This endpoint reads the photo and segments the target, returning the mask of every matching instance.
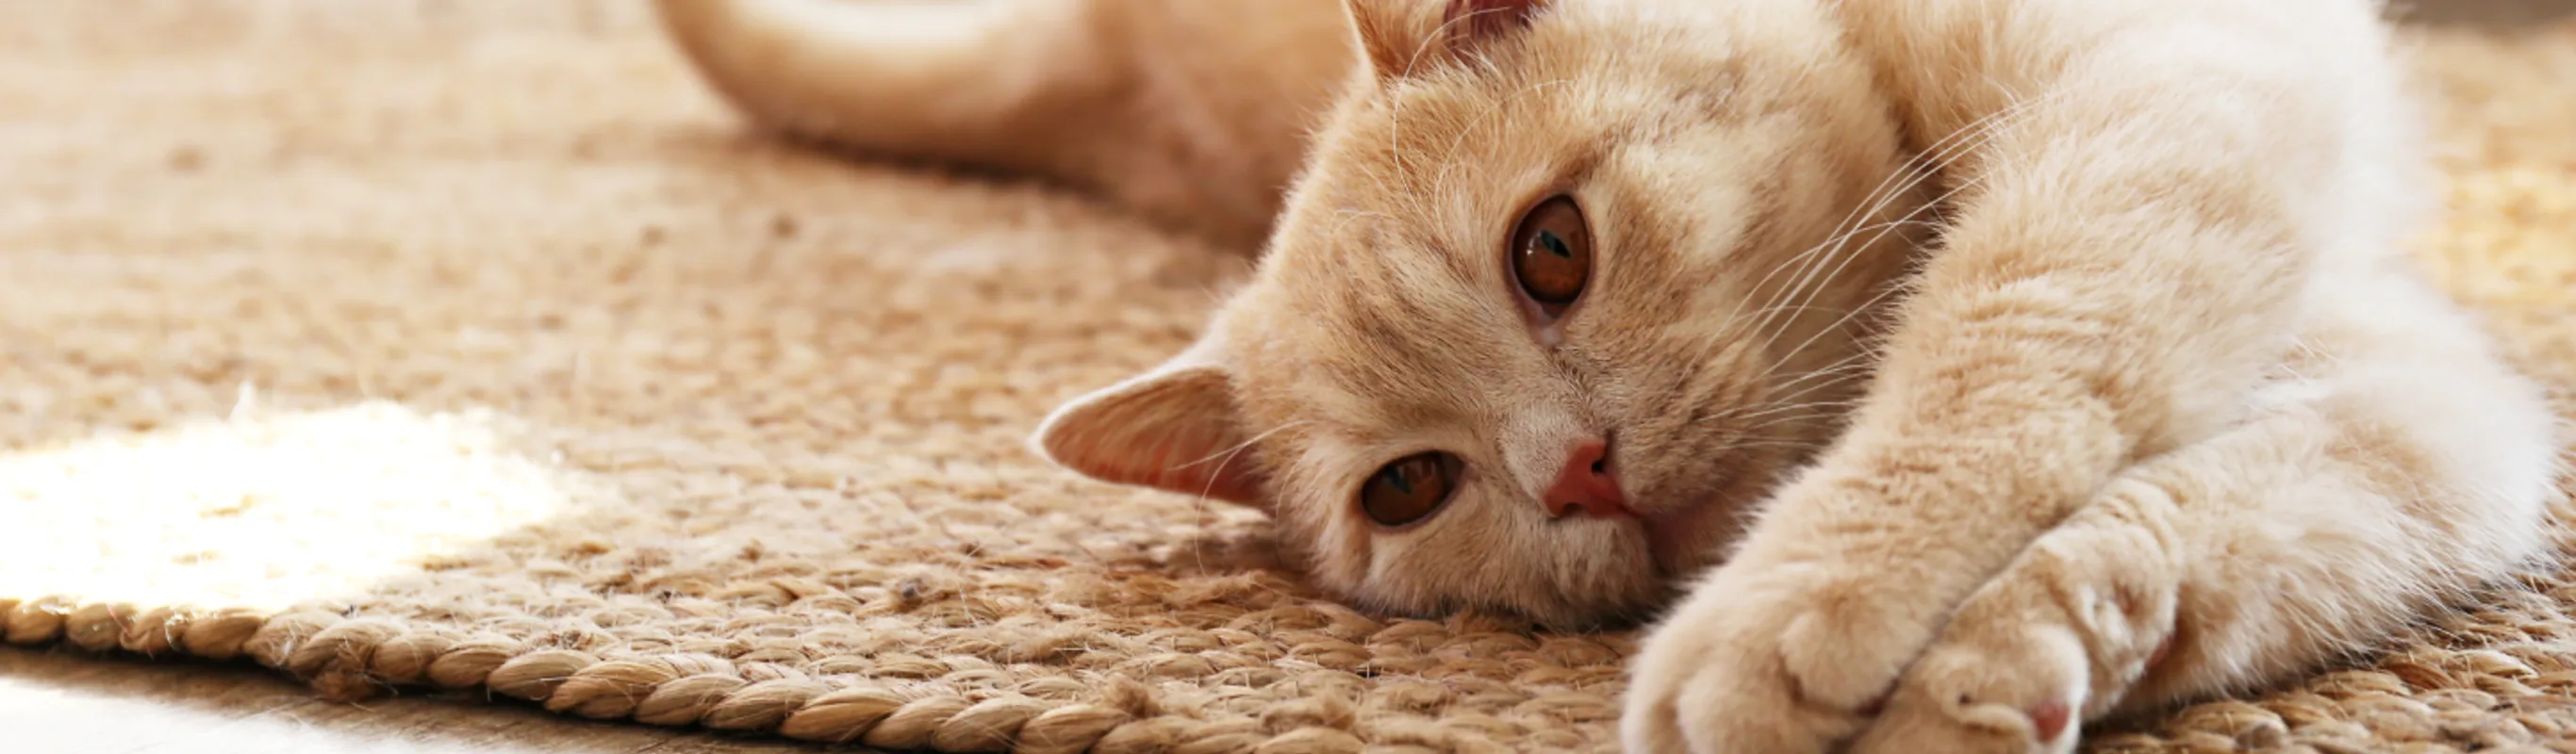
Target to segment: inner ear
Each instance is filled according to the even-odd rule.
[[[1194,361],[1187,355],[1173,363],[1067,403],[1046,420],[1034,437],[1038,451],[1058,465],[1105,482],[1138,486],[1263,508],[1259,479],[1246,452],[1249,439],[1234,404],[1229,376],[1222,366]]]
[[[1382,79],[1400,78],[1422,68],[1442,64],[1472,53],[1481,45],[1525,27],[1536,12],[1544,7],[1548,0],[1350,0],[1347,5],[1357,35],[1375,73]]]

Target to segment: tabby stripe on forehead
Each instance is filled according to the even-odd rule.
[[[1465,312],[1445,312],[1408,296],[1379,295],[1350,286],[1334,293],[1336,308],[1350,314],[1345,320],[1350,345],[1362,351],[1351,358],[1319,359],[1314,365],[1333,375],[1325,382],[1334,391],[1355,399],[1341,405],[1368,413],[1354,428],[1372,430],[1382,427],[1421,427],[1458,419],[1450,405],[1463,398],[1453,380],[1478,371],[1465,350],[1477,339],[1457,319]],[[1370,393],[1364,396],[1347,393],[1356,386],[1368,386]]]

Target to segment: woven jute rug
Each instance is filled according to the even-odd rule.
[[[753,137],[690,76],[638,2],[364,1],[21,2],[0,26],[0,615],[10,644],[244,660],[347,699],[426,688],[479,688],[569,715],[749,731],[894,749],[1068,751],[1604,750],[1610,747],[1631,635],[1550,635],[1495,616],[1388,621],[1321,600],[1272,559],[1255,516],[1081,481],[1037,463],[1023,440],[1046,408],[1176,352],[1245,262],[1050,188],[823,156]],[[2576,382],[2576,26],[2563,22],[2512,32],[2413,30],[2441,129],[2452,218],[2421,247],[2446,286],[2490,313],[2532,369],[2562,387]],[[2171,715],[2096,743],[2105,749],[2416,751],[2514,744],[2576,747],[2576,585],[2540,574],[2340,670]]]

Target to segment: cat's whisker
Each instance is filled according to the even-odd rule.
[[[1775,267],[1753,286],[1752,290],[1759,290],[1782,270],[1793,264],[1800,265],[1799,279],[1809,274],[1807,264],[1816,258],[1817,252],[1832,246],[1838,254],[1842,242],[1864,230],[1852,227],[1864,217],[1874,216],[1883,211],[1889,202],[1939,174],[1957,157],[1981,146],[1995,124],[2015,111],[2009,108],[1960,129],[1927,146],[1924,153],[1909,160],[1904,168],[1887,176],[1858,202],[1834,227],[1827,239]],[[1802,287],[1803,283],[1792,286],[1782,297],[1786,298]]]
[[[1401,76],[1408,77],[1413,75],[1436,42],[1452,38],[1458,24],[1469,22],[1476,13],[1455,14],[1434,28],[1433,33],[1421,37],[1408,57]],[[1403,100],[1398,98],[1390,112],[1390,126],[1388,130],[1388,151],[1402,181],[1410,176],[1411,163],[1403,157],[1401,134],[1403,130]],[[1419,215],[1422,208],[1417,197],[1412,208]],[[1412,192],[1397,192],[1404,195]]]
[[[1855,353],[1826,366],[1800,374],[1765,390],[1772,395],[1762,403],[1744,403],[1719,414],[1712,419],[1731,419],[1744,417],[1749,410],[1786,401],[1792,401],[1821,389],[1857,378],[1865,377],[1873,373],[1874,361],[1865,353]],[[1781,394],[1792,388],[1803,386],[1800,390]]]
[[[1792,358],[1814,344],[1825,335],[1839,330],[1858,316],[1873,311],[1876,305],[1904,288],[1890,285],[1834,322],[1812,333],[1801,343],[1791,348],[1786,358]],[[1966,181],[1908,213],[1906,219],[1941,206],[1954,196],[1980,185],[1984,178],[1983,174]],[[1767,351],[1783,330],[1774,328],[1762,348]],[[1878,243],[1889,230],[1882,230],[1879,236],[1872,238],[1864,247]],[[1838,268],[1832,275],[1839,275],[1842,268]]]
[[[1787,299],[1802,299],[1801,304],[1814,300],[1814,291],[1821,291],[1827,280],[1834,280],[1856,255],[1844,255],[1844,250],[1851,250],[1850,240],[1880,224],[1870,224],[1834,234],[1805,252],[1798,252],[1798,273],[1790,276],[1790,283],[1780,295],[1780,301]],[[1868,216],[1879,216],[1892,202],[1940,174],[1935,168],[1910,162],[1896,174],[1905,179],[1903,183],[1879,198],[1861,204],[1868,209]],[[1832,274],[1816,275],[1835,257],[1842,257]],[[1754,292],[1770,283],[1770,275],[1762,275],[1762,283],[1754,283]],[[1768,317],[1756,326],[1760,329],[1772,329],[1773,320]],[[1898,221],[1905,221],[1915,215],[1910,211]]]
[[[1866,196],[1862,203],[1874,217],[1899,195],[1941,174],[1957,161],[1983,148],[2019,117],[2035,110],[2037,103],[2049,99],[2042,97],[2019,102],[1996,113],[1976,120],[1938,141],[1923,154],[1910,161],[1908,167],[1889,179],[1906,176],[1903,186],[1872,202]],[[1865,228],[1835,234],[1818,247],[1832,246],[1832,250],[1818,256],[1813,249],[1799,253],[1797,259],[1801,270],[1780,299],[1797,298],[1811,301],[1824,282],[1835,279],[1853,257],[1846,257],[1833,274],[1813,278],[1816,260],[1842,255],[1849,242]],[[1967,186],[1953,189],[1907,213],[1900,221],[1910,220],[1926,209],[1938,207]],[[1767,317],[1756,325],[1756,331],[1778,332],[1772,317]],[[1884,238],[1888,230],[1883,230],[1860,248],[1868,248]],[[1890,184],[1882,180],[1881,189],[1872,190],[1873,197]],[[1768,283],[1771,276],[1767,274],[1754,290]]]
[[[1855,353],[1828,367],[1800,375],[1772,389],[1776,393],[1795,386],[1800,389],[1775,396],[1760,404],[1748,404],[1723,413],[1713,419],[1724,421],[1744,421],[1763,418],[1799,409],[1843,403],[1838,401],[1798,402],[1803,398],[1824,391],[1846,386],[1855,381],[1867,379],[1874,375],[1874,361],[1865,353]]]
[[[1792,438],[1756,438],[1750,439],[1740,438],[1726,444],[1725,448],[1730,451],[1750,449],[1773,448],[1784,448],[1802,450],[1808,449],[1821,445],[1824,441]]]
[[[1873,229],[1880,231],[1868,245],[1874,245],[1895,229],[1924,223],[1913,219],[1957,191],[1917,207],[1894,220],[1851,228],[1859,217],[1879,215],[1897,197],[1936,176],[1958,158],[1983,146],[2002,125],[2024,108],[2008,108],[1943,137],[1900,170],[1886,177],[1834,226],[1839,229],[1822,242],[1773,267],[1750,290],[1759,291],[1783,271],[1796,267],[1795,282],[1774,299],[1774,303],[1751,315],[1743,313],[1744,300],[1725,320],[1732,323],[1753,317],[1752,332],[1768,332],[1763,348],[1768,350],[1782,332],[1777,326],[1786,312],[1806,312],[1823,285],[1811,281],[1812,272],[1832,257],[1845,257],[1834,267],[1838,275],[1857,254],[1845,255],[1850,240]],[[1835,331],[1850,321],[1851,313],[1812,335],[1796,349],[1800,351],[1826,333]],[[1887,294],[1883,292],[1852,312],[1866,312]],[[1785,309],[1781,306],[1794,297],[1801,303]],[[1832,274],[1819,280],[1832,280]]]
[[[1831,441],[1831,436],[1810,436],[1806,434],[1783,434],[1770,431],[1782,425],[1774,423],[1731,428],[1733,439],[1737,441],[1756,440],[1790,443],[1822,443]]]
[[[1867,378],[1874,373],[1874,364],[1868,363],[1857,354],[1845,360],[1855,362],[1840,368],[1806,373],[1794,380],[1784,383],[1774,390],[1785,391],[1792,387],[1799,387],[1795,392],[1787,392],[1771,399],[1775,401],[1791,401],[1851,380]]]
[[[1825,412],[1839,412],[1839,409],[1850,409],[1850,407],[1837,407],[1837,404],[1803,404],[1804,412],[1791,412],[1760,422],[1752,422],[1727,429],[1742,435],[1751,435],[1780,427],[1780,430],[1808,425]],[[1790,432],[1790,440],[1803,440],[1803,432]]]
[[[1863,219],[1884,209],[1887,202],[1936,174],[1946,164],[1937,159],[1926,160],[1923,155],[1907,161],[1905,168],[1890,174],[1865,195],[1832,227],[1836,229],[1828,234],[1828,240],[1799,253],[1798,257],[1802,258],[1836,242],[1832,240],[1847,237],[1853,227]],[[1938,155],[1975,136],[1976,124],[1972,124],[1926,146],[1926,155]],[[1753,286],[1757,291],[1782,269],[1785,265],[1776,268]]]
[[[1392,216],[1376,211],[1344,208],[1336,211],[1333,228],[1327,233],[1334,237],[1340,237],[1344,230],[1352,223],[1362,219],[1373,219],[1392,224],[1397,221]]]
[[[1781,355],[1780,362],[1785,364],[1793,361],[1816,343],[1822,336],[1839,331],[1854,318],[1873,311],[1883,302],[1904,290],[1901,286],[1889,285],[1860,303],[1835,321],[1815,331],[1804,340]],[[1772,338],[1767,338],[1761,349],[1767,353],[1776,339],[1776,331]]]
[[[1806,369],[1799,375],[1792,377],[1773,386],[1775,390],[1794,386],[1815,375],[1830,373],[1838,369],[1853,367],[1866,367],[1873,361],[1871,352],[1858,351],[1826,364]]]
[[[1755,312],[1751,316],[1765,316],[1775,312],[1790,311],[1802,312],[1823,310],[1828,311],[1841,311],[1837,309],[1833,309],[1819,305],[1794,306],[1783,304],[1775,306],[1766,307]]]
[[[1500,114],[1511,112],[1522,97],[1544,88],[1572,83],[1572,78],[1559,78],[1535,83],[1516,91],[1507,97],[1503,105],[1487,109],[1465,128],[1460,129],[1440,161],[1440,172],[1434,176],[1433,183],[1435,193],[1446,188],[1448,179],[1460,165],[1456,158],[1457,153],[1472,132]]]
[[[1785,399],[1766,404],[1755,410],[1728,417],[1732,421],[1745,421],[1821,407],[1834,407],[1851,402],[1847,400],[1832,400],[1800,401]]]
[[[1748,450],[1779,449],[1795,454],[1801,454],[1812,451],[1823,445],[1821,441],[1768,440],[1751,442],[1737,441],[1726,444],[1720,452],[1738,452]]]
[[[1286,423],[1263,432],[1236,444],[1194,460],[1171,467],[1173,469],[1184,469],[1213,461],[1229,460],[1235,455],[1278,433],[1313,423],[1308,420],[1300,420]]]
[[[1937,178],[1956,162],[1986,146],[2016,118],[2033,109],[2017,105],[1973,122],[1935,144],[1940,145],[1913,159],[1900,175],[1909,176],[1901,188],[1880,198],[1868,210],[1874,217],[1902,192],[1911,191],[1925,181]],[[1826,243],[1834,248],[1825,254],[1811,256],[1813,250],[1800,254],[1812,260],[1844,256],[1843,261],[1834,271],[1820,277],[1813,277],[1820,265],[1806,265],[1782,296],[1811,301],[1824,282],[1836,279],[1856,255],[1843,255],[1850,241],[1870,228],[1855,228],[1832,236]],[[1902,227],[1925,211],[1937,209],[1967,186],[1961,185],[1925,202],[1895,221],[1878,225],[1879,233],[1857,248],[1865,249],[1875,245],[1896,227]],[[1760,327],[1776,332],[1767,319]]]
[[[1892,182],[1904,177],[1904,187],[1889,193],[1889,198],[1899,194],[1929,177],[1930,173],[1909,165],[1906,169],[1893,173],[1852,209],[1848,216],[1835,224],[1836,231],[1828,234],[1828,238],[1776,264],[1761,278],[1746,289],[1750,292],[1761,291],[1782,272],[1794,267],[1793,280],[1805,280],[1810,267],[1825,256],[1839,252],[1841,240],[1847,238],[1852,231],[1844,230],[1864,216],[1873,216],[1884,209],[1885,199],[1872,200]],[[1774,315],[1764,315],[1751,326],[1751,331],[1760,332],[1770,329]],[[1788,290],[1774,298],[1773,307],[1791,298],[1803,284],[1793,283]],[[1753,299],[1749,297],[1738,303],[1737,310],[1728,316],[1728,322],[1743,317],[1742,306]]]
[[[1728,431],[1740,433],[1762,428],[1790,423],[1802,423],[1816,418],[1814,411],[1818,409],[1846,410],[1857,404],[1851,400],[1819,400],[1759,406],[1757,410],[1726,417],[1713,417],[1710,421],[1725,425]]]
[[[1771,327],[1781,315],[1796,312],[1804,312],[1822,308],[1814,305],[1811,296],[1807,301],[1795,305],[1784,303],[1767,306],[1746,316],[1757,318],[1753,332],[1777,332]],[[1910,219],[1915,213],[1911,213],[1906,217],[1861,227],[1853,230],[1854,234],[1876,230],[1885,231],[1895,227],[1916,226],[1933,227],[1935,223]],[[1837,243],[1829,240],[1825,243]],[[1848,264],[1848,257],[1843,263]]]
[[[1310,423],[1306,421],[1294,421],[1270,429],[1223,450],[1191,462],[1172,467],[1176,469],[1186,468],[1216,460],[1218,473],[1208,474],[1209,483],[1200,489],[1196,497],[1203,501],[1211,498],[1214,484],[1222,477],[1222,471],[1244,452],[1261,441],[1278,433]]]
[[[1794,393],[1775,399],[1774,403],[1781,406],[1792,406],[1810,396],[1842,387],[1848,387],[1853,383],[1868,379],[1874,373],[1867,371],[1852,371],[1813,383]],[[1760,411],[1751,412],[1736,418],[1741,419],[1750,419],[1768,415],[1780,409],[1765,409]]]
[[[1812,413],[1799,413],[1775,418],[1769,421],[1755,423],[1735,428],[1736,431],[1748,433],[1780,427],[1805,424],[1816,417]],[[1820,402],[1799,406],[1803,408],[1822,410],[1846,411],[1858,405],[1858,401],[1839,401],[1835,402]]]

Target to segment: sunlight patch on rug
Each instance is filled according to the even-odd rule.
[[[0,455],[0,508],[20,536],[0,559],[0,594],[61,594],[86,600],[154,605],[191,603],[275,610],[311,600],[354,595],[380,580],[555,515],[567,502],[554,471],[505,448],[506,418],[488,412],[424,414],[385,401],[311,413],[268,413],[246,403],[231,417],[138,434],[93,438],[54,448]]]

